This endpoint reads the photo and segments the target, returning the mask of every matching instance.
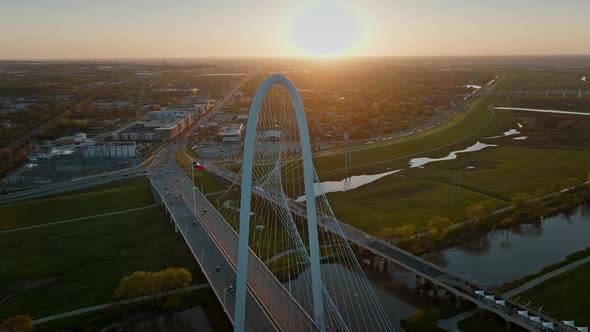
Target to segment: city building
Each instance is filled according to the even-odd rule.
[[[137,147],[135,142],[93,142],[80,145],[80,149],[84,157],[89,158],[133,158],[137,156]]]
[[[218,138],[223,142],[237,142],[241,141],[242,133],[244,128],[243,124],[231,124],[231,125],[220,128],[218,132]]]
[[[177,109],[166,109],[148,112],[147,116],[149,121],[145,121],[135,122],[116,131],[112,135],[113,139],[119,141],[168,141],[172,139],[191,125],[202,112],[199,109],[192,107]]]

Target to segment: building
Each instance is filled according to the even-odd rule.
[[[137,157],[137,147],[135,142],[93,142],[91,143],[85,143],[79,146],[85,158],[132,158]]]
[[[223,142],[240,142],[241,140],[243,129],[244,128],[243,124],[231,124],[231,125],[220,128],[218,132],[218,139]]]
[[[162,109],[164,110],[151,111],[147,113],[148,117],[153,120],[169,121],[173,121],[175,118],[176,114],[176,110],[172,109]]]
[[[93,103],[94,107],[99,110],[113,109],[117,108],[121,108],[125,107],[130,104],[128,101],[115,101],[109,102],[99,101]]]
[[[198,88],[169,88],[165,89],[161,89],[160,91],[162,91],[166,93],[170,96],[180,96],[194,94],[198,93]]]

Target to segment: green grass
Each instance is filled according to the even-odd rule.
[[[222,181],[220,181],[218,177],[211,173],[205,170],[194,170],[194,182],[195,186],[199,187],[200,190],[204,190],[204,194],[225,190],[226,188]],[[186,175],[190,178],[192,173],[189,170]]]
[[[109,302],[112,298],[113,291],[121,278],[138,270],[157,270],[171,266],[183,266],[191,269],[195,282],[203,279],[188,249],[176,234],[163,211],[158,206],[147,209],[52,226],[9,233],[0,235],[0,298],[15,294],[0,306],[0,318],[20,313],[30,314],[35,318],[88,306]],[[10,229],[31,225],[49,223],[60,220],[99,214],[153,204],[154,202],[147,180],[143,178],[134,178],[67,193],[0,206],[0,212],[5,217],[0,222],[0,229]],[[38,286],[43,281],[48,283]]]
[[[163,211],[156,207],[130,213],[68,224],[61,224],[50,227],[0,235],[0,249],[2,256],[0,275],[0,292],[6,296],[17,290],[17,295],[7,300],[0,308],[0,318],[20,313],[30,314],[35,318],[93,305],[109,302],[112,298],[113,291],[121,278],[138,270],[154,271],[171,266],[183,266],[189,268],[197,281],[202,278],[192,256],[182,241],[174,232],[173,226],[169,224]],[[29,285],[42,280],[52,280],[48,285],[24,290]]]
[[[565,260],[545,267],[538,272],[518,279],[505,284],[497,290],[501,293],[504,293],[510,290],[520,286],[528,282],[555,270],[574,262],[587,257],[590,256],[590,248],[573,253],[567,256]]]
[[[408,332],[441,332],[445,331],[437,326],[436,322],[441,319],[444,319],[452,317],[460,313],[466,309],[462,308],[456,308],[455,306],[447,304],[440,304],[440,305],[429,307],[416,313],[411,317],[400,322],[403,328]]]
[[[353,170],[365,172],[375,167],[379,168],[392,165],[398,159],[428,150],[440,148],[448,145],[450,146],[461,141],[472,138],[489,125],[494,114],[488,110],[488,105],[494,101],[495,97],[486,97],[477,99],[471,104],[469,113],[464,118],[443,130],[427,135],[420,134],[415,138],[405,138],[401,142],[358,150],[352,151],[352,162]],[[333,154],[335,155],[321,156],[314,158],[314,164],[322,179],[329,177],[340,176],[342,172],[334,171],[342,169],[344,162],[344,158],[343,154]]]
[[[477,168],[469,169],[461,171],[461,182],[462,186],[476,191],[508,200],[516,193],[528,193],[533,194],[543,187],[546,192],[552,191],[552,187],[558,180],[570,177],[576,177],[584,181],[590,169],[590,150],[537,149],[513,146],[487,148],[474,153],[463,154],[456,160],[432,163],[428,165],[423,169],[412,169],[407,171],[408,176],[425,178],[442,182],[449,181],[457,176],[458,170],[470,165]]]
[[[90,188],[74,192],[70,192],[59,195],[0,205],[0,214],[3,218],[0,222],[0,230],[5,230],[41,224],[57,221],[123,210],[153,204],[153,197],[146,178],[139,177]]]
[[[460,331],[465,332],[497,332],[512,331],[516,332],[525,330],[518,326],[514,324],[510,325],[510,329],[507,329],[507,325],[505,321],[501,318],[487,312],[484,317],[476,315],[458,323],[458,327]]]
[[[426,179],[411,179],[399,174],[395,174],[380,179],[369,185],[363,186],[351,191],[332,193],[327,195],[337,217],[343,221],[372,234],[377,235],[380,229],[384,227],[395,227],[407,224],[414,224],[418,231],[425,230],[428,222],[432,217],[437,215],[447,217],[454,221],[466,220],[465,210],[467,206],[483,200],[492,200],[498,208],[505,205],[505,203],[472,191],[463,189],[460,194],[460,201],[451,202],[452,186],[448,184]]]
[[[197,306],[203,307],[209,323],[215,328],[215,331],[230,331],[233,329],[231,324],[214,294],[211,288],[193,290],[183,295],[178,306],[174,308],[163,311],[161,307],[154,307],[147,305],[126,305],[122,307],[103,310],[82,314],[45,323],[40,324],[35,326],[35,332],[42,332],[77,330],[86,331],[97,331],[119,322],[130,322],[130,316],[137,320],[144,321],[150,319],[155,316],[170,315]]]
[[[577,326],[586,326],[590,325],[590,293],[590,289],[588,286],[588,280],[590,280],[590,263],[587,263],[550,279],[536,286],[522,294],[523,298],[533,299],[535,306],[543,305],[543,312],[554,318],[561,320],[575,320]]]

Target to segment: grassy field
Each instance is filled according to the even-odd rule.
[[[492,201],[498,208],[507,204],[506,203],[470,190],[462,189],[460,195],[460,201],[451,201],[453,185],[427,179],[412,179],[400,174],[392,174],[373,183],[348,192],[331,193],[327,195],[336,215],[341,220],[374,235],[383,227],[395,227],[407,224],[415,224],[418,231],[425,230],[429,219],[436,215],[448,217],[455,221],[466,219],[465,207],[486,199]]]
[[[483,318],[477,315],[467,319],[458,323],[458,327],[460,331],[465,332],[503,332],[514,331],[512,332],[527,331],[522,328],[518,326],[513,324],[508,328],[505,321],[501,318],[487,312]]]
[[[84,307],[112,301],[113,291],[121,278],[138,270],[157,270],[171,266],[183,266],[192,271],[194,282],[204,281],[192,256],[159,207],[152,208],[106,217],[102,217],[71,223],[4,234],[0,234],[0,299],[12,295],[0,307],[0,319],[19,313],[29,314],[36,318]],[[57,220],[129,208],[154,203],[145,179],[131,179],[95,188],[50,198],[36,199],[2,207],[3,211],[11,213],[9,218],[3,218],[0,224],[3,229],[46,223]],[[38,210],[39,203],[45,210]]]
[[[408,223],[415,224],[420,231],[433,215],[449,217],[454,223],[466,219],[464,207],[481,200],[491,200],[498,207],[506,206],[515,193],[545,193],[553,191],[556,183],[565,178],[574,177],[585,181],[590,169],[590,147],[587,142],[590,138],[590,118],[574,119],[569,116],[507,111],[491,111],[488,105],[506,102],[506,97],[480,97],[471,104],[469,112],[461,112],[447,124],[444,131],[423,132],[402,138],[394,144],[380,145],[376,143],[369,148],[352,151],[353,168],[352,174],[374,174],[396,169],[404,170],[353,190],[327,194],[338,218],[373,234],[385,226],[394,227]],[[526,85],[559,88],[571,88],[579,78],[574,73],[556,74],[549,86],[539,84],[553,75],[551,71],[516,71],[504,69],[506,73],[495,88],[496,90],[521,89]],[[313,160],[322,181],[343,179],[344,154],[332,154],[325,156],[319,155]],[[409,169],[409,159],[417,157],[439,158],[446,156],[452,151],[461,150],[478,142],[499,145],[470,153],[459,154],[457,159],[431,163],[422,168]],[[492,138],[488,137],[500,135],[510,129],[519,129],[527,140],[512,140],[515,136]],[[458,200],[451,205],[451,194],[460,174],[461,190]],[[521,130],[517,123],[524,125]]]
[[[411,155],[421,153],[425,151],[454,145],[462,141],[472,138],[490,125],[493,113],[489,111],[488,105],[494,101],[495,97],[478,98],[471,104],[469,113],[458,121],[444,130],[429,135],[417,134],[417,138],[409,137],[395,144],[390,144],[359,150],[352,151],[352,162],[353,172],[370,172],[372,169],[400,165],[395,162],[406,158]],[[322,180],[342,177],[343,173],[344,157],[343,153],[325,156],[314,157],[314,164]]]
[[[516,193],[528,193],[533,194],[539,190],[549,192],[557,181],[569,177],[576,177],[581,180],[585,180],[590,169],[590,150],[584,149],[542,149],[513,146],[502,146],[489,148],[473,153],[463,154],[456,160],[433,163],[428,165],[423,169],[412,169],[407,171],[407,175],[411,177],[424,178],[441,182],[448,182],[456,176],[459,169],[461,169],[461,186],[475,191],[507,200]],[[469,166],[475,168],[465,169]]]
[[[543,304],[543,311],[550,316],[560,320],[575,320],[577,326],[586,326],[590,325],[590,307],[588,304],[590,300],[590,290],[587,286],[590,279],[590,263],[587,263],[546,281],[538,285],[522,294],[522,298],[532,299],[537,307]]]
[[[144,177],[137,177],[95,187],[48,197],[0,205],[0,215],[4,217],[0,223],[0,230],[4,230],[40,224],[62,220],[99,214],[128,209],[153,204],[153,197],[147,181]]]
[[[420,311],[411,317],[400,322],[403,328],[408,332],[441,332],[445,330],[438,327],[436,323],[439,319],[443,319],[453,317],[466,309],[460,308],[456,308],[455,306],[448,304],[441,304],[439,305],[430,307]]]
[[[565,260],[545,267],[537,273],[529,275],[507,283],[497,290],[498,292],[503,293],[520,286],[528,282],[546,274],[550,272],[558,269],[569,264],[582,259],[586,257],[590,256],[590,248],[577,252],[571,254],[567,256]]]
[[[174,308],[163,310],[161,306],[140,305],[128,305],[115,309],[102,310],[74,316],[36,325],[35,332],[70,331],[97,331],[117,323],[130,323],[130,320],[144,322],[153,319],[153,317],[166,315],[165,319],[173,318],[175,313],[197,306],[201,306],[204,310],[208,321],[216,331],[232,331],[233,328],[211,288],[205,288],[191,291],[185,294],[181,299],[179,305]]]

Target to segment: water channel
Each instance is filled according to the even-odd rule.
[[[141,321],[126,330],[132,332],[162,332],[166,331],[185,332],[193,331],[206,332],[212,332],[214,329],[207,317],[203,308],[199,306],[197,306],[172,315],[164,316],[159,316],[150,320]]]
[[[515,226],[507,230],[496,230],[482,236],[478,239],[458,246],[424,255],[425,258],[459,275],[467,276],[471,279],[483,284],[497,286],[509,281],[537,272],[546,266],[563,260],[570,254],[590,247],[590,203],[578,207],[569,213],[563,213],[547,218],[534,224],[523,224]]]

